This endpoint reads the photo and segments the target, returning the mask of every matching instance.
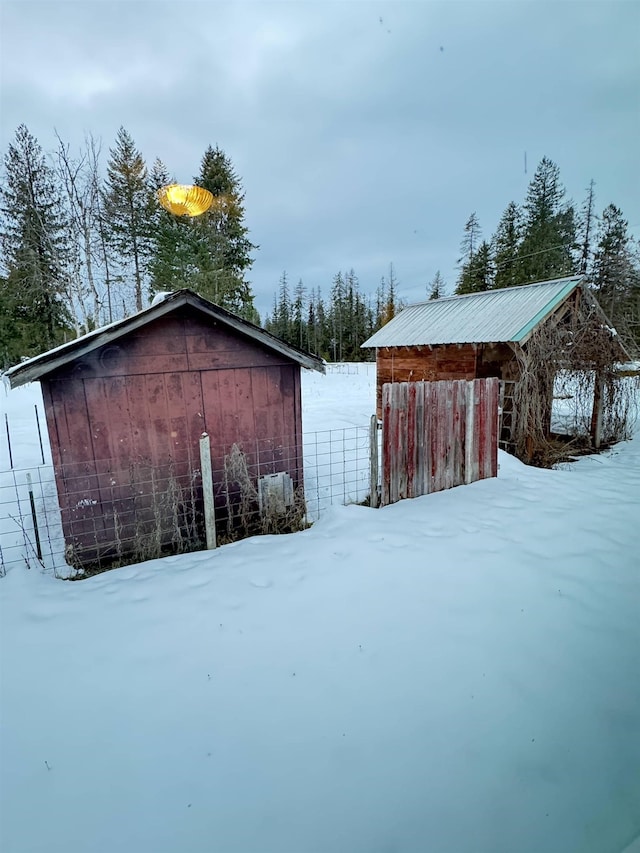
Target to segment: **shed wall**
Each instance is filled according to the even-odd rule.
[[[210,436],[218,518],[225,521],[224,458],[236,442],[245,453],[249,469],[260,475],[286,470],[298,486],[302,481],[300,367],[280,355],[186,311],[156,320],[113,345],[103,347],[45,379],[42,383],[67,549],[77,563],[116,556],[114,542],[120,547],[139,533],[140,523],[150,529],[160,524],[167,545],[176,534],[176,508],[200,525],[202,492],[199,457],[199,438],[205,430]]]
[[[377,388],[376,407],[378,419],[382,417],[382,387],[385,383],[423,381],[454,380],[468,380],[491,377],[506,378],[506,374],[515,371],[514,354],[510,347],[502,342],[493,344],[453,344],[429,346],[395,347],[379,347],[376,353],[376,376]]]

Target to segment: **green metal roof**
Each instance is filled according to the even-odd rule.
[[[581,275],[520,286],[428,301],[408,306],[364,343],[362,347],[382,347],[501,342],[524,343],[534,329],[550,315],[584,281]]]

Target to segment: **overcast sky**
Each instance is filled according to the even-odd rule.
[[[640,237],[640,2],[598,2],[424,2],[233,2],[3,2],[1,8],[1,142],[4,155],[18,125],[24,122],[46,150],[54,148],[53,128],[75,148],[89,131],[102,139],[105,155],[121,124],[129,131],[150,165],[159,156],[181,183],[193,180],[206,146],[218,144],[231,158],[243,182],[249,235],[260,247],[250,275],[260,313],[268,312],[281,272],[327,293],[334,273],[354,267],[364,290],[372,292],[393,261],[403,299],[418,301],[438,268],[452,291],[463,225],[475,209],[486,237],[490,237],[507,202],[522,200],[536,165],[544,154],[558,163],[569,197],[581,203],[590,179],[595,178],[598,210],[614,201]]]

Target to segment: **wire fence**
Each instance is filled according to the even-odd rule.
[[[375,361],[370,362],[345,362],[327,363],[325,366],[326,373],[332,375],[375,375],[376,367]]]
[[[47,444],[32,442],[33,465],[16,465],[7,421],[7,458],[0,473],[0,575],[15,565],[37,566],[62,576],[87,567],[100,568],[203,548],[206,540],[200,458],[157,465],[146,459],[129,460],[125,466],[109,459],[62,465],[55,472]],[[365,502],[370,492],[369,427],[347,427],[303,434],[301,460],[299,446],[288,447],[271,440],[261,440],[249,447],[240,444],[227,447],[211,446],[212,473],[217,540],[221,543],[257,533],[291,532],[317,520],[332,505]]]

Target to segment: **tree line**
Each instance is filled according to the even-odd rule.
[[[629,233],[629,224],[616,204],[608,204],[598,217],[596,210],[595,182],[591,180],[583,203],[578,210],[566,197],[558,166],[547,157],[543,157],[530,183],[522,206],[511,201],[506,207],[495,232],[489,240],[484,239],[476,213],[472,213],[465,224],[455,294],[465,294],[508,287],[577,274],[584,275],[602,307],[630,349],[640,348],[640,254],[638,244]],[[443,294],[443,283],[439,272],[431,284],[430,296],[437,298]]]
[[[175,217],[158,205],[156,191],[175,180],[159,158],[149,167],[128,131],[121,126],[103,171],[100,144],[90,134],[77,152],[57,135],[57,149],[48,157],[25,125],[19,126],[5,156],[0,188],[0,368],[4,367],[143,308],[154,293],[186,287],[254,322],[259,320],[247,274],[253,262],[254,249],[244,222],[244,192],[230,159],[219,147],[208,146],[193,182],[214,195],[213,207],[199,218]]]
[[[328,297],[323,299],[321,287],[307,289],[301,279],[292,289],[285,270],[280,278],[278,289],[274,296],[272,312],[265,318],[265,329],[296,347],[309,350],[330,361],[362,361],[371,359],[372,352],[360,349],[362,343],[378,329],[391,319],[403,304],[398,295],[398,284],[392,263],[387,276],[382,276],[374,295],[365,295],[361,290],[358,278],[353,269],[345,273],[339,271],[334,275]]]
[[[201,218],[175,217],[157,204],[157,190],[175,180],[159,158],[149,167],[128,131],[120,127],[103,170],[101,145],[90,134],[76,152],[57,135],[57,149],[48,156],[23,124],[6,153],[0,187],[0,369],[144,307],[155,292],[187,287],[252,321],[260,323],[248,277],[256,248],[244,223],[244,191],[230,159],[219,147],[207,146],[193,182],[214,194],[214,204]],[[485,240],[475,211],[464,225],[455,295],[508,287],[579,273],[583,274],[629,349],[640,349],[640,253],[621,210],[611,203],[598,216],[593,180],[579,210],[567,199],[557,164],[545,156],[537,167],[522,204],[509,202],[492,237]],[[319,286],[291,285],[284,271],[264,327],[286,341],[330,360],[358,360],[372,357],[359,346],[402,307],[393,265],[373,294],[364,292],[354,270],[336,272],[324,297]],[[429,299],[446,297],[447,285],[438,270],[425,291]]]
[[[583,274],[630,351],[640,350],[640,255],[637,243],[629,233],[628,223],[617,206],[609,204],[598,217],[596,210],[595,183],[591,181],[580,210],[567,200],[558,165],[543,156],[529,185],[522,206],[512,201],[507,206],[492,237],[484,240],[476,212],[470,215],[464,227],[454,294],[461,295],[514,286],[577,274]],[[330,360],[358,360],[371,358],[371,353],[359,349],[361,343],[391,318],[402,305],[398,298],[396,280],[391,266],[389,279],[383,278],[373,296],[364,294],[353,271],[335,274],[325,301],[319,287],[306,288],[301,280],[292,288],[285,271],[280,279],[270,315],[266,319],[266,328],[293,345],[305,347]],[[426,289],[428,299],[438,299],[447,295],[447,285],[440,271],[436,272]]]

